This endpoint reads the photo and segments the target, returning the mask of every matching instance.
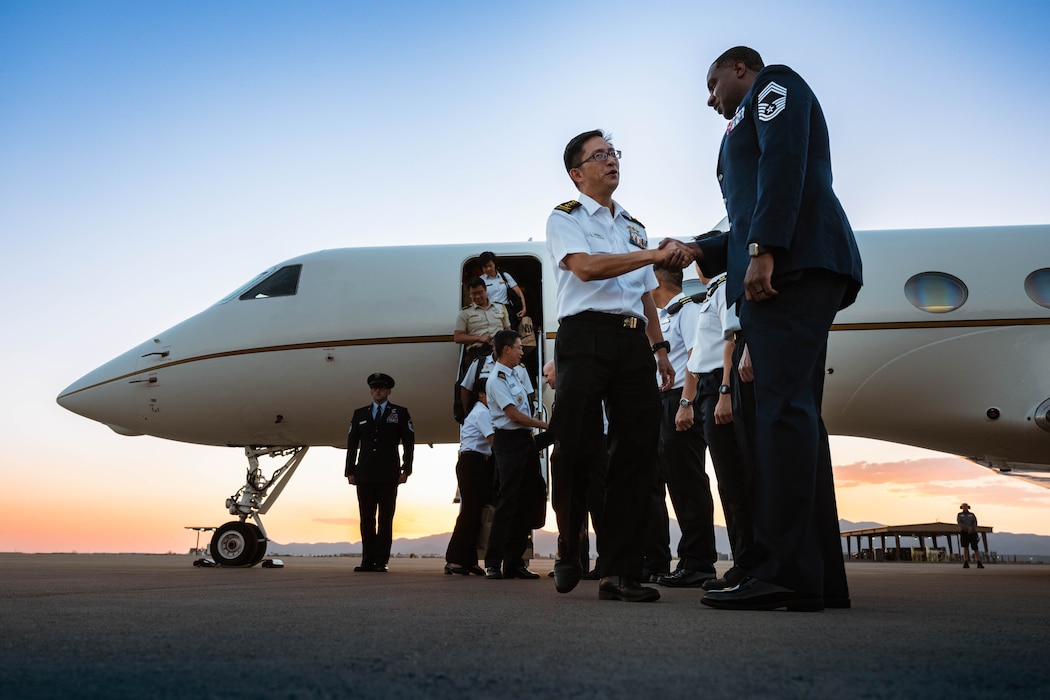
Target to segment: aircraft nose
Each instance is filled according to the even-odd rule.
[[[130,351],[97,368],[66,387],[56,398],[58,404],[69,411],[104,424],[121,435],[135,436],[144,434],[138,428],[139,421],[129,377],[136,369],[136,355],[134,351]]]

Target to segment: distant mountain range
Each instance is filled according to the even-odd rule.
[[[1039,560],[1050,558],[1050,536],[993,532],[989,537],[989,549],[1001,555],[1016,556],[1020,562],[1025,557],[1033,557]],[[361,552],[360,542],[318,543],[294,543],[282,544],[271,541],[268,548],[268,555],[305,556],[350,556]],[[451,532],[412,539],[403,538],[393,541],[392,552],[393,556],[444,556]],[[557,533],[546,530],[534,531],[534,550],[538,558],[553,557],[556,550]],[[716,547],[719,553],[726,555],[731,551],[726,527],[715,525]],[[855,522],[840,520],[840,531],[882,527],[881,523],[869,522]],[[671,548],[674,553],[681,533],[676,520],[672,519],[670,523],[670,534]]]

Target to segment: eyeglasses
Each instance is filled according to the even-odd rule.
[[[577,168],[581,166],[585,163],[592,160],[599,164],[610,158],[615,158],[618,162],[622,157],[622,150],[615,150],[603,151],[597,151],[589,157],[583,160],[576,166]]]

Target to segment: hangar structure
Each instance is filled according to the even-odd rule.
[[[938,523],[886,526],[845,531],[839,534],[846,540],[846,553],[848,560],[853,558],[892,561],[951,561],[954,557],[953,538],[958,545],[959,527],[955,523]],[[990,526],[978,526],[978,532],[981,538],[983,559],[989,560],[988,536],[994,529]],[[918,547],[902,546],[901,538],[917,538],[919,543]],[[938,538],[945,538],[947,551],[938,545]],[[876,538],[881,541],[881,548],[877,550],[874,546]],[[887,548],[887,540],[891,537],[894,546]],[[862,547],[862,538],[867,538],[867,549]],[[855,539],[856,545],[856,558],[854,554],[852,544]],[[927,538],[931,543],[929,547],[926,543]],[[960,554],[962,549],[958,547]]]

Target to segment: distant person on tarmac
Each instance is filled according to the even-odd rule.
[[[957,522],[960,528],[959,540],[964,559],[963,568],[970,569],[970,548],[972,548],[977,567],[983,569],[984,565],[981,561],[979,551],[979,545],[978,522],[976,516],[970,512],[970,505],[963,502],[960,507],[961,511],[957,516]]]

